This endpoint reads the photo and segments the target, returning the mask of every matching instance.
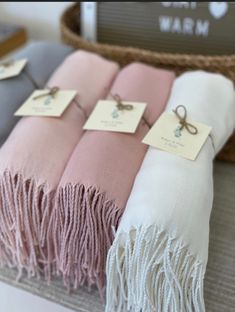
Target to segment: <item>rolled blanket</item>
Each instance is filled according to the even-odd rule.
[[[51,274],[51,265],[54,259],[53,250],[48,231],[54,194],[70,155],[83,134],[82,128],[85,121],[85,116],[84,112],[89,113],[99,99],[105,97],[114,78],[118,71],[117,63],[110,62],[94,54],[82,51],[78,51],[70,55],[56,71],[48,83],[51,87],[56,86],[60,88],[77,90],[78,94],[76,99],[84,109],[80,109],[75,102],[71,103],[60,118],[50,118],[30,117],[22,118],[16,126],[0,151],[0,242],[1,246],[0,259],[2,263],[18,267],[20,273],[22,268],[26,269],[29,275],[39,275],[42,268],[48,279]]]
[[[15,117],[14,113],[17,109],[26,99],[32,92],[32,91],[38,87],[43,87],[55,69],[61,64],[65,57],[73,51],[73,49],[67,46],[55,43],[37,42],[32,42],[12,56],[13,61],[27,58],[28,61],[24,69],[19,76],[12,78],[0,81],[1,114],[0,115],[0,146],[4,142],[7,137],[19,118]]]
[[[208,253],[209,221],[213,198],[213,159],[231,134],[235,125],[235,101],[233,83],[221,75],[198,71],[184,74],[175,80],[167,108],[170,111],[179,105],[183,105],[187,108],[188,119],[203,123],[212,127],[211,133],[195,161],[187,160],[178,156],[150,147],[145,157],[135,182],[113,244],[108,253],[107,266],[107,300],[106,311],[159,312],[201,312],[205,311],[203,295],[203,282],[207,261]]]
[[[54,210],[53,232],[57,258],[57,267],[63,274],[65,283],[70,284],[74,287],[87,283],[91,285],[96,283],[101,292],[104,285],[106,255],[112,241],[113,235],[112,228],[116,228],[132,187],[135,176],[139,169],[147,148],[141,141],[149,129],[146,123],[142,120],[135,134],[130,134],[101,131],[87,131],[75,149],[66,168],[59,185]],[[145,115],[145,119],[152,124],[164,109],[174,77],[172,72],[156,69],[146,65],[135,63],[122,69],[111,88],[111,94],[117,94],[124,100],[144,102],[148,103]]]

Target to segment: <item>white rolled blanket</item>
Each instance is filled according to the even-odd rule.
[[[206,141],[197,159],[193,161],[150,147],[146,155],[141,168],[137,176],[129,199],[107,259],[107,295],[106,312],[124,311],[143,312],[201,312],[205,311],[203,295],[203,281],[208,257],[209,221],[213,200],[213,161],[215,154],[219,151],[233,131],[235,126],[235,97],[233,83],[222,75],[200,71],[185,73],[175,80],[170,98],[166,110],[171,111],[179,105],[186,106],[189,119],[212,127],[211,135]]]

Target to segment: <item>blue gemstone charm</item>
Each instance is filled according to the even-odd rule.
[[[52,97],[50,96],[46,98],[44,102],[44,105],[49,105],[51,103]]]
[[[179,125],[174,131],[175,137],[179,138],[182,134],[181,133],[181,129]]]
[[[119,114],[116,108],[112,113],[112,117],[115,119],[119,117]]]

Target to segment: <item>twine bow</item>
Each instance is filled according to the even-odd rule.
[[[9,67],[13,65],[14,64],[14,60],[5,60],[7,61],[0,62],[0,66],[5,67]]]
[[[133,109],[134,107],[133,105],[129,104],[123,104],[121,97],[117,94],[111,94],[112,98],[117,102],[117,105],[116,106],[118,110],[127,110],[129,111]],[[144,116],[142,116],[142,119],[149,128],[152,126],[148,123],[148,122]]]
[[[58,91],[60,90],[59,87],[52,87],[51,89],[50,87],[47,93],[38,95],[33,98],[35,100],[46,96],[50,96],[54,98]]]
[[[129,111],[133,109],[134,108],[133,105],[129,104],[123,104],[121,97],[117,94],[112,95],[111,93],[111,95],[113,98],[117,103],[116,107],[118,108],[116,109],[123,111],[121,110],[125,110]]]
[[[187,122],[187,111],[185,106],[183,105],[178,105],[173,111],[178,118],[181,126],[180,125],[180,130],[183,130],[185,128],[190,134],[195,135],[198,133],[198,129],[193,125]],[[183,117],[179,112],[180,108],[181,109],[183,109]]]

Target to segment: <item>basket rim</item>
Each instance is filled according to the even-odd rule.
[[[118,52],[121,50],[125,49],[126,53],[138,53],[143,55],[150,56],[154,57],[154,55],[160,57],[164,59],[172,60],[177,59],[193,59],[197,61],[216,61],[223,62],[223,67],[228,67],[235,66],[235,54],[215,55],[192,54],[182,53],[174,53],[164,52],[152,51],[145,49],[130,46],[126,46],[114,45],[96,42],[89,42],[85,39],[81,37],[80,32],[79,34],[75,32],[70,28],[68,26],[66,21],[69,16],[71,19],[71,15],[75,10],[78,13],[80,12],[80,3],[73,3],[65,9],[61,16],[60,22],[61,26],[61,30],[74,40],[82,42],[84,45],[88,44],[95,48],[99,47],[100,49],[107,50],[111,50],[114,52]],[[78,14],[77,13],[78,22],[80,19],[80,14]]]

